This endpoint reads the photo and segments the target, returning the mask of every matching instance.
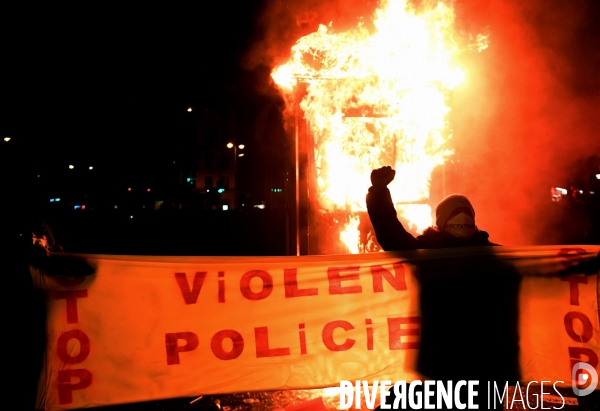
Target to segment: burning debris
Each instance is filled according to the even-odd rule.
[[[452,8],[442,3],[417,11],[404,0],[390,0],[382,3],[375,13],[372,30],[362,23],[353,29],[338,33],[330,26],[320,25],[317,31],[299,39],[292,48],[290,61],[273,69],[272,77],[284,94],[289,108],[297,116],[301,110],[314,145],[314,157],[309,156],[309,161],[314,161],[318,208],[333,213],[342,212],[345,216],[340,238],[352,253],[371,250],[371,246],[360,241],[359,214],[365,211],[364,197],[369,185],[369,176],[372,169],[390,164],[400,176],[389,186],[400,214],[414,231],[421,232],[432,224],[432,214],[429,202],[429,186],[433,169],[446,161],[453,152],[447,143],[451,136],[446,117],[450,110],[447,102],[448,94],[466,78],[453,57],[464,51],[485,49],[486,39],[480,36],[474,41],[461,44],[453,29],[454,15]]]

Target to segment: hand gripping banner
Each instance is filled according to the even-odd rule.
[[[60,410],[210,394],[339,386],[341,380],[485,379],[507,381],[560,381],[571,387],[573,365],[584,361],[598,372],[600,337],[598,302],[598,246],[538,246],[534,247],[484,247],[326,256],[282,257],[153,257],[97,255],[81,256],[97,267],[96,274],[79,279],[47,275],[31,267],[33,278],[46,292],[48,309],[48,337],[45,369],[39,381],[38,405],[41,409]]]

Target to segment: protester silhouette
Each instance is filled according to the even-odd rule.
[[[85,259],[78,256],[62,254],[63,248],[56,242],[51,228],[43,218],[18,215],[9,230],[9,255],[6,268],[14,274],[9,280],[11,293],[16,308],[12,313],[13,326],[11,330],[22,343],[19,363],[15,365],[11,379],[18,382],[17,392],[21,392],[19,409],[28,410],[36,409],[38,382],[43,370],[47,344],[46,297],[44,290],[35,283],[30,272],[30,266],[41,269],[48,276],[82,277],[94,274],[95,268]]]
[[[370,187],[366,199],[368,211],[378,242],[385,251],[396,251],[426,249],[448,249],[442,253],[422,252],[418,254],[413,253],[403,259],[416,267],[420,289],[420,309],[421,321],[419,349],[416,364],[416,371],[428,379],[443,381],[479,380],[478,399],[481,409],[486,407],[487,381],[493,381],[501,387],[507,382],[512,385],[519,381],[518,316],[518,294],[520,277],[516,270],[495,257],[488,233],[478,229],[475,223],[475,211],[470,201],[464,195],[454,194],[446,197],[436,206],[436,226],[428,228],[421,236],[413,237],[400,223],[387,185],[395,178],[395,172],[390,166],[372,170]],[[387,403],[392,403],[394,397],[393,393]],[[479,247],[468,250],[464,247]]]
[[[403,227],[399,220],[387,185],[395,178],[395,171],[389,165],[372,171],[371,176],[372,185],[369,189],[366,200],[368,213],[375,232],[378,243],[386,251],[474,246],[493,246],[498,244],[491,243],[487,232],[479,230],[475,224],[475,211],[467,197],[460,194],[452,194],[444,198],[436,207],[436,226],[426,229],[423,234],[415,238]]]

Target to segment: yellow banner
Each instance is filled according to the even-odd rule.
[[[498,342],[487,330],[497,330],[499,336],[514,327],[518,350],[514,353],[521,381],[562,381],[570,387],[573,365],[582,360],[598,370],[600,331],[598,311],[598,270],[593,263],[600,250],[599,246],[562,247],[485,247],[337,256],[274,257],[184,257],[82,256],[98,267],[94,275],[79,279],[46,276],[32,267],[32,275],[48,294],[48,342],[45,371],[40,380],[38,406],[50,411],[219,393],[314,388],[340,385],[340,380],[392,381],[437,378],[436,364],[455,364],[450,372],[460,376],[463,363],[466,371],[473,364],[493,368]],[[489,358],[456,358],[443,347],[459,350],[471,344],[478,354],[489,348]],[[496,301],[515,308],[515,321],[498,311]],[[447,338],[435,337],[441,329]],[[449,336],[444,327],[457,331]]]

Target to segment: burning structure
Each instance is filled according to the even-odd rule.
[[[305,241],[305,250],[308,254],[377,251],[377,246],[370,231],[364,198],[370,184],[369,177],[372,169],[388,164],[397,170],[397,177],[389,187],[401,218],[413,232],[419,233],[432,224],[430,189],[432,172],[447,161],[454,152],[449,144],[451,133],[447,121],[449,93],[466,78],[454,57],[465,51],[481,51],[487,47],[486,36],[458,36],[453,27],[454,13],[451,7],[441,3],[416,9],[404,0],[390,0],[381,3],[373,18],[373,28],[361,23],[354,29],[336,33],[331,25],[320,25],[317,31],[299,39],[292,48],[289,60],[273,70],[272,77],[284,95],[296,142],[297,190],[297,232]]]

